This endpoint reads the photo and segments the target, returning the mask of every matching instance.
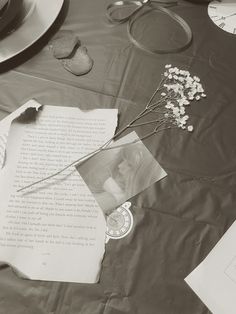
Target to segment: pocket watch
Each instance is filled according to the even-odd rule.
[[[221,29],[229,33],[234,34],[236,35],[236,1],[234,0],[223,0],[219,1],[215,0],[209,3],[208,8],[208,14],[213,23]]]
[[[133,226],[133,216],[130,210],[129,209],[131,205],[131,203],[130,202],[126,202],[112,212],[107,218],[107,226],[106,233],[107,239],[107,243],[110,238],[113,239],[120,239],[126,236],[131,230]]]

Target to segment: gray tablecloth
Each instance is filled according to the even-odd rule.
[[[106,0],[72,0],[66,2],[60,15],[53,27],[34,45],[20,55],[0,66],[0,119],[4,117],[29,99],[34,98],[43,104],[69,106],[77,106],[83,109],[100,108],[119,108],[119,127],[124,126],[143,106],[159,82],[165,65],[169,63],[188,70],[201,78],[207,95],[206,99],[192,107],[192,117],[196,130],[191,134],[177,130],[169,130],[149,139],[145,143],[169,175],[163,180],[155,184],[131,200],[134,217],[134,229],[129,235],[121,240],[111,241],[107,244],[99,283],[94,285],[22,280],[6,265],[0,263],[0,314],[119,314],[123,313],[136,314],[204,314],[210,313],[183,280],[204,258],[236,218],[236,149],[235,143],[236,121],[235,83],[236,63],[236,37],[217,28],[210,20],[207,14],[207,5],[180,1],[179,5],[172,9],[188,22],[193,32],[193,42],[187,50],[177,54],[151,55],[134,47],[127,36],[126,25],[112,26],[107,23],[105,16]],[[70,30],[76,32],[94,60],[94,66],[91,72],[85,76],[77,77],[64,70],[59,61],[53,57],[47,42],[59,29]],[[156,30],[158,36],[167,34],[166,24],[159,23]],[[137,130],[140,136],[146,131],[143,127]],[[172,40],[176,40],[177,35],[173,33]]]

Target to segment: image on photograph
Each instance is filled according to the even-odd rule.
[[[143,143],[142,141],[138,141],[135,143],[102,151],[76,167],[77,170],[89,188],[105,215],[108,214],[113,210],[129,199],[164,177],[166,173],[150,152]],[[113,146],[119,146],[122,144],[129,143],[139,138],[136,133],[132,132],[114,143]]]

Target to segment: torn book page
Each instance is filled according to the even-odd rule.
[[[7,158],[5,166],[1,171],[0,190],[1,203],[0,218],[0,260],[9,264],[29,279],[71,282],[95,283],[99,280],[100,270],[105,247],[105,239],[106,223],[103,213],[89,190],[75,168],[71,167],[58,175],[37,185],[32,189],[28,189],[22,192],[16,192],[19,188],[54,173],[72,161],[85,155],[98,148],[113,136],[117,125],[117,109],[100,109],[84,111],[71,107],[43,106],[26,118],[22,115],[12,122],[7,143]]]
[[[213,314],[235,314],[236,312],[235,298],[236,294],[236,248],[235,244],[236,238],[236,221],[233,224],[201,264],[184,279],[187,283],[205,304]]]

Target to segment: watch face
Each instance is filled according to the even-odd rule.
[[[225,31],[236,35],[236,0],[221,0],[221,2],[214,0],[208,6],[208,14],[211,19],[214,23],[216,25],[220,28]]]
[[[133,218],[132,214],[129,209],[129,208],[131,204],[132,203],[126,202],[115,210],[108,216],[107,221],[107,229],[106,233],[109,238],[115,239],[119,239],[124,237],[131,231],[133,224]]]

